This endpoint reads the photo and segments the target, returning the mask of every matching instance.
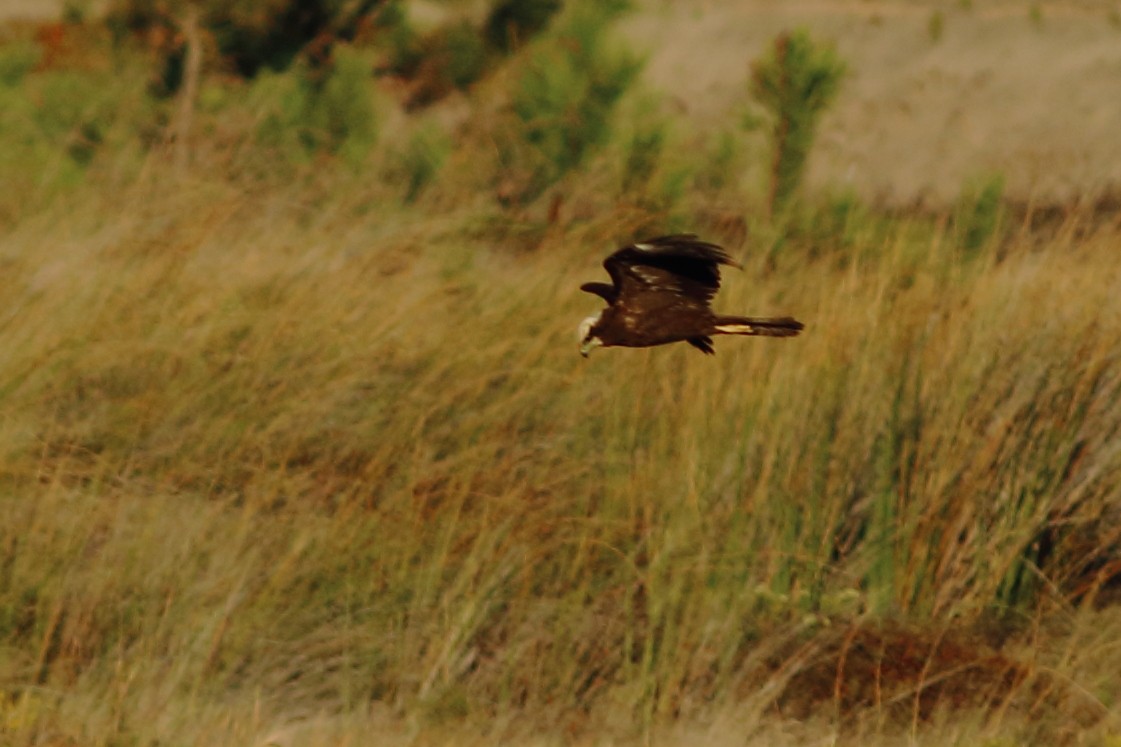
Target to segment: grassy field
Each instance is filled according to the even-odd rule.
[[[107,64],[23,71],[3,87],[4,179],[20,187],[0,197],[0,675],[0,745],[882,744],[1121,744],[1121,446],[1121,271],[1116,223],[1077,209],[1046,223],[979,201],[935,212],[881,214],[846,197],[814,196],[779,224],[763,219],[760,144],[754,134],[698,139],[653,116],[649,94],[632,88],[572,165],[534,138],[540,122],[502,109],[525,79],[505,68],[437,111],[406,113],[393,103],[394,88],[364,80],[358,109],[345,76],[308,109],[292,73],[247,83],[204,80],[187,158],[148,130],[173,124],[175,108],[145,94],[141,54]],[[795,340],[719,339],[714,359],[685,346],[577,354],[576,323],[600,302],[577,291],[613,247],[649,232],[691,229],[727,246],[746,268],[728,273],[716,307],[730,313],[798,316],[808,329]],[[570,65],[567,86],[582,73],[548,34],[523,53]],[[625,78],[627,54],[604,40],[602,68]],[[17,39],[5,60],[36,53]],[[356,110],[377,126],[346,125]],[[57,107],[80,91],[76,113]]]

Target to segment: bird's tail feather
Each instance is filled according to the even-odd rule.
[[[714,328],[716,333],[725,334],[784,337],[796,336],[804,328],[803,324],[791,317],[767,318],[759,318],[728,316],[718,317]]]

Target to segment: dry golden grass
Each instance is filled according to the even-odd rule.
[[[576,355],[572,326],[597,303],[574,290],[615,242],[613,218],[548,234],[535,254],[516,253],[470,232],[472,209],[432,218],[421,208],[352,212],[346,198],[309,209],[283,190],[245,198],[220,185],[186,182],[167,190],[151,184],[23,223],[3,238],[5,316],[0,332],[2,516],[4,718],[12,744],[249,744],[275,733],[280,744],[351,744],[383,731],[389,744],[652,743],[973,743],[976,739],[1101,738],[1117,729],[1118,616],[1092,599],[1115,572],[1118,403],[1115,235],[1057,236],[1041,247],[1008,243],[1003,257],[963,258],[939,232],[916,223],[877,233],[845,262],[780,254],[776,269],[748,250],[746,272],[728,276],[717,305],[731,312],[797,314],[809,327],[796,341],[720,340],[715,359],[682,346]],[[885,619],[936,620],[896,630]]]

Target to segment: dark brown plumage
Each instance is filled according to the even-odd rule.
[[[609,304],[598,316],[588,318],[580,325],[581,353],[587,356],[591,349],[600,346],[646,347],[685,340],[706,354],[714,354],[712,336],[720,334],[756,335],[782,337],[798,335],[804,325],[791,317],[761,318],[716,315],[709,305],[720,286],[719,265],[739,267],[720,246],[700,240],[694,234],[679,234],[654,238],[625,247],[610,255],[603,264],[614,283],[584,283],[580,289],[599,296]]]

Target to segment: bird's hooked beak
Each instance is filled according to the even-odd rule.
[[[580,350],[581,355],[586,358],[588,357],[590,353],[594,348],[602,346],[602,341],[597,337],[591,337],[584,340],[581,345]]]

